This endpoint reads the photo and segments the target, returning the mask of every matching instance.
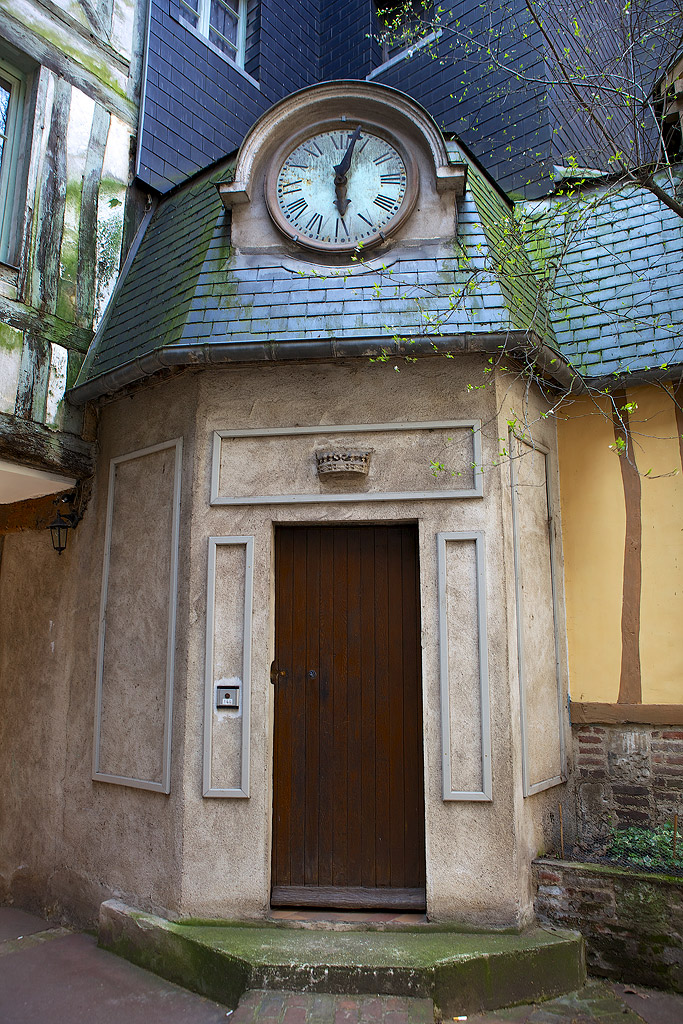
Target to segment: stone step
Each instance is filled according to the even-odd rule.
[[[421,926],[414,929],[310,930],[271,924],[204,922],[173,922],[133,909],[116,900],[108,900],[100,907],[99,940],[102,946],[180,985],[235,1008],[246,989],[411,997],[432,1000],[439,1016],[450,1017],[550,998],[581,987],[585,979],[585,963],[582,937],[574,932],[534,928],[519,934],[493,932],[467,933],[444,926]]]

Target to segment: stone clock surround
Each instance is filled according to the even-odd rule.
[[[464,193],[466,178],[465,162],[452,162],[438,127],[421,106],[400,92],[383,86],[355,81],[337,81],[303,90],[278,103],[255,124],[239,152],[233,182],[218,184],[218,191],[226,208],[232,210],[232,244],[239,252],[250,253],[279,251],[305,260],[313,257],[282,234],[273,224],[265,202],[265,180],[278,156],[291,139],[293,145],[310,129],[312,135],[320,124],[340,124],[345,117],[350,123],[359,123],[395,138],[415,161],[419,182],[415,205],[411,213],[385,242],[372,251],[374,257],[396,246],[452,239],[456,218],[456,198]],[[322,257],[316,252],[314,259],[326,259],[333,264],[350,263],[351,255]]]

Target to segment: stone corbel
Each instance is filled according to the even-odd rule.
[[[229,183],[223,182],[217,183],[216,188],[225,208],[229,210],[234,206],[249,202],[251,198],[249,182],[238,180]]]
[[[467,166],[463,163],[437,166],[436,171],[436,184],[437,192],[441,194],[452,192],[457,196],[462,196],[465,192],[467,172]]]

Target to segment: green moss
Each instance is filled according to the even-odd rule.
[[[29,17],[27,11],[16,10],[13,15],[19,20],[33,33],[50,43],[60,52],[71,58],[77,63],[89,70],[98,80],[127,101],[125,88],[110,72],[109,67],[105,61],[91,57],[84,53],[69,40],[77,37],[65,31],[61,33],[54,31],[42,20],[34,21]]]
[[[23,332],[4,323],[0,323],[0,348],[9,351],[21,350],[23,343]]]
[[[612,876],[621,876],[625,878],[640,879],[649,882],[669,883],[683,888],[683,879],[679,876],[675,876],[659,873],[640,871],[634,868],[624,868],[602,863],[585,862],[562,862],[563,866],[582,873]],[[551,858],[545,862],[551,867],[554,863]]]
[[[666,891],[656,885],[642,881],[637,885],[616,884],[614,888],[615,898],[618,913],[621,918],[627,921],[637,921],[640,926],[644,925],[649,926],[660,922],[665,925],[667,914],[667,904]]]
[[[469,184],[486,238],[488,252],[484,254],[486,270],[497,282],[505,302],[512,326],[521,330],[532,330],[553,345],[555,341],[546,306],[542,283],[535,275],[525,246],[525,240],[512,211],[505,202],[489,184],[477,167],[470,166],[468,172]]]
[[[451,1014],[550,997],[583,984],[585,973],[582,939],[574,933],[551,933],[537,928],[522,934],[444,932],[422,928],[409,930],[332,932],[285,927],[282,923],[231,922],[197,919],[176,924],[128,908],[103,925],[103,945],[161,976],[233,1006],[245,988],[275,987],[322,992],[344,992],[434,996],[440,1006]]]

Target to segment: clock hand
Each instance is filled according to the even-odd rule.
[[[335,176],[334,181],[335,185],[336,197],[334,204],[337,208],[341,217],[343,218],[350,202],[346,197],[347,187],[347,180],[346,176],[350,167],[354,149],[356,142],[360,139],[361,126],[359,125],[355,130],[351,137],[348,147],[342,159],[339,164],[334,166]]]
[[[347,186],[347,184],[345,176],[339,184],[335,177],[335,189],[337,198],[334,200],[334,204],[337,208],[340,215],[343,218],[348,207],[351,201],[346,198]]]
[[[353,152],[356,142],[360,139],[361,126],[359,125],[356,129],[351,137],[348,147],[344,156],[339,164],[333,167],[336,173],[335,180],[335,184],[341,184],[340,179],[344,179],[350,167]]]

